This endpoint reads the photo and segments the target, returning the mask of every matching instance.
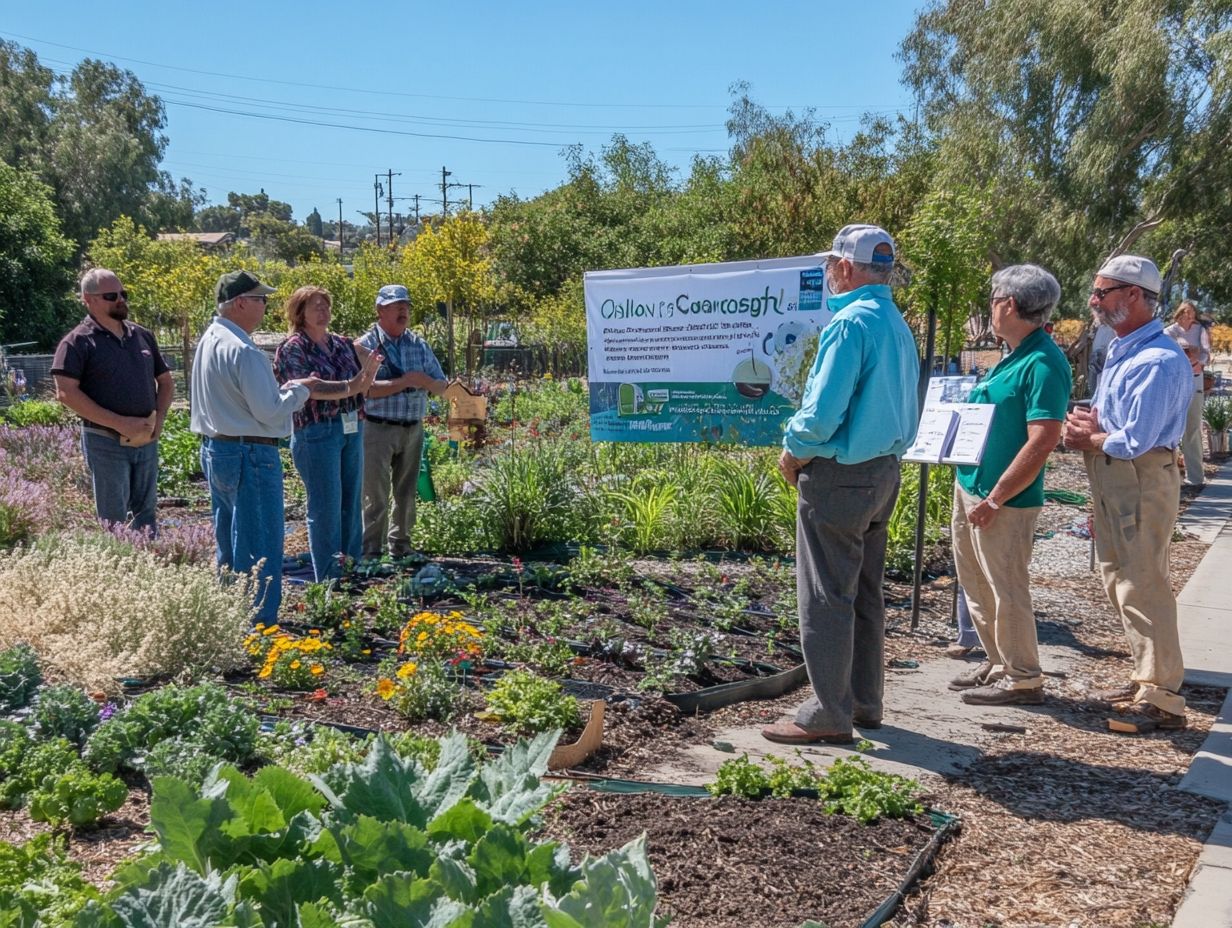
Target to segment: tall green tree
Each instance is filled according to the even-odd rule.
[[[1219,210],[1232,178],[1232,164],[1226,154],[1232,137],[1232,6],[1222,0],[939,0],[923,11],[900,49],[906,83],[916,92],[929,128],[938,139],[938,186],[973,186],[999,201],[996,264],[1035,259],[1058,272],[1072,309],[1097,262],[1113,251],[1148,245],[1161,264],[1178,243],[1140,237],[1167,222]],[[1222,249],[1222,242],[1208,239],[1204,247]]]
[[[35,341],[45,348],[52,346],[76,319],[80,308],[73,299],[73,244],[61,232],[50,189],[30,172],[20,170],[0,161],[0,343]]]
[[[138,216],[148,222],[171,205],[165,197],[182,201],[181,191],[159,165],[166,146],[164,106],[157,96],[150,95],[133,73],[90,58],[79,63],[67,77],[59,77],[41,65],[33,51],[0,39],[0,156],[8,163],[33,172],[51,188],[64,233],[81,249],[96,232],[122,215]],[[183,224],[183,208],[176,218]]]

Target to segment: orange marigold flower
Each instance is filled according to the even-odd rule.
[[[393,696],[397,689],[396,684],[391,680],[387,678],[383,678],[378,682],[376,690],[378,695],[384,700],[388,700]]]

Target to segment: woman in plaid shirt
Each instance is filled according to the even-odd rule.
[[[292,459],[304,482],[307,495],[307,526],[315,581],[341,576],[342,557],[357,559],[361,553],[364,395],[372,382],[382,357],[375,352],[362,362],[352,341],[328,330],[332,312],[332,296],[321,287],[307,286],[297,289],[288,300],[285,309],[291,334],[276,350],[274,368],[279,382],[310,376],[346,383],[347,391],[335,399],[310,399],[294,417],[294,430],[291,440]]]

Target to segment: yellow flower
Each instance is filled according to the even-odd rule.
[[[372,653],[371,649],[361,649],[361,654],[365,655],[369,655]]]
[[[319,676],[324,674],[325,670],[324,666],[318,663],[311,665],[310,672],[315,676]]]
[[[294,659],[290,664],[290,670],[298,670],[302,665],[300,659]]]
[[[256,623],[254,627],[255,630],[260,631],[260,630],[265,628],[265,624],[263,623]]]
[[[396,671],[396,676],[402,679],[406,679],[413,675],[417,670],[417,663],[409,661],[402,664],[400,668]]]
[[[309,635],[314,637],[319,636],[321,633],[319,629],[309,629]]]
[[[393,696],[397,689],[396,684],[391,680],[387,678],[382,678],[377,685],[377,694],[384,700],[388,700]]]
[[[262,635],[267,637],[278,632],[280,627],[276,624],[271,626],[267,627],[262,631]]]
[[[272,672],[272,668],[267,665],[260,671],[258,675],[260,679],[265,679],[269,677]]]

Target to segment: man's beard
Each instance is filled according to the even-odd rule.
[[[1127,318],[1129,314],[1128,309],[1122,307],[1118,309],[1108,311],[1096,310],[1099,323],[1114,327],[1123,323]]]
[[[107,309],[109,317],[115,320],[123,321],[128,318],[129,312],[127,304],[123,302],[118,301]]]

